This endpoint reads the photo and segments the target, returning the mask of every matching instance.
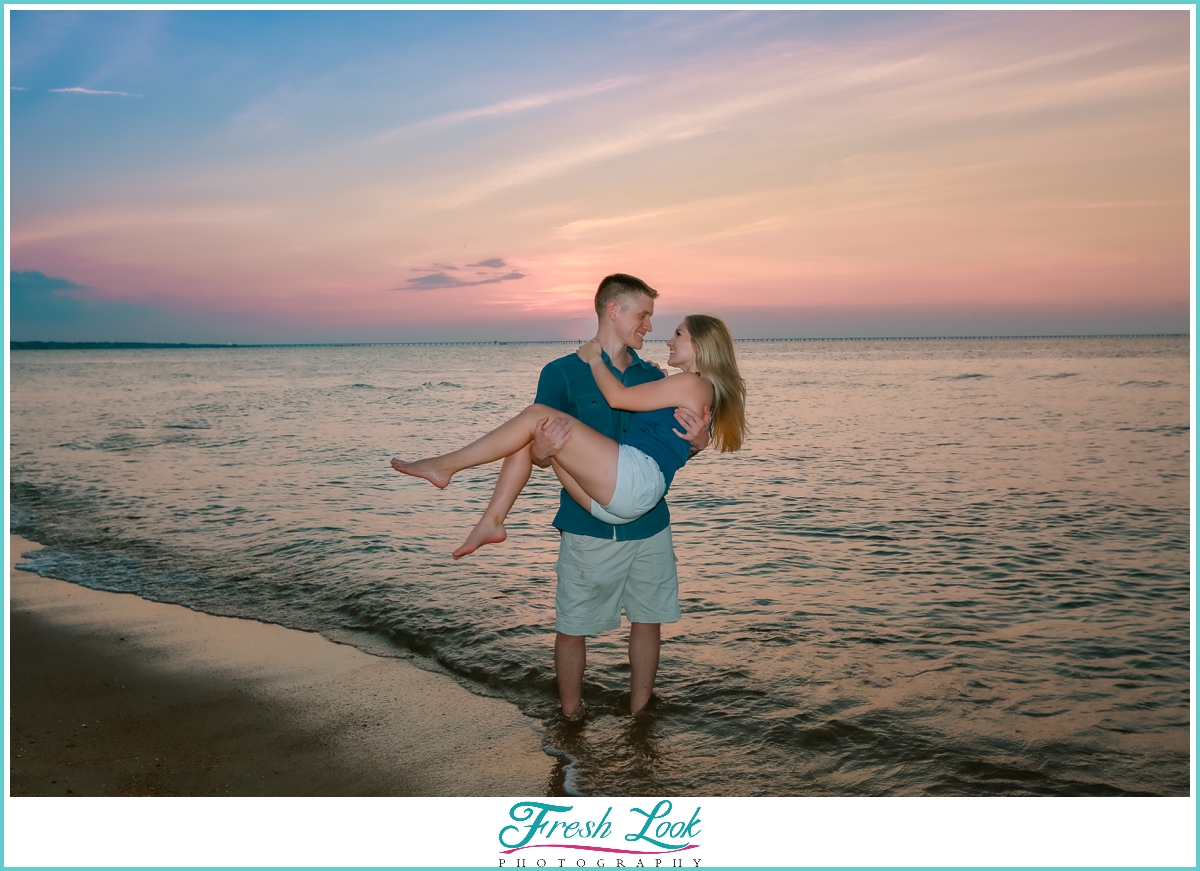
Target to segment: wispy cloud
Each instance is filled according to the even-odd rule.
[[[430,267],[413,267],[409,271],[418,272],[449,271],[457,271],[460,267],[451,265],[435,263]]]
[[[51,215],[27,222],[21,221],[21,227],[10,230],[13,244],[27,244],[46,240],[108,234],[118,231],[137,229],[143,233],[171,227],[189,228],[188,233],[206,228],[236,226],[240,228],[267,223],[276,219],[274,211],[260,207],[231,205],[227,207],[169,207],[155,206],[143,208],[105,208],[87,209]]]
[[[446,271],[460,271],[458,266],[435,264],[436,271],[428,269],[415,269],[412,271],[423,271],[431,273],[419,277],[410,279],[401,286],[388,289],[392,291],[411,290],[436,290],[478,286],[522,279],[526,277],[523,273],[514,270],[503,274],[496,274],[497,271],[510,268],[502,258],[489,258],[477,263],[467,264],[465,268],[481,268],[489,271],[477,271],[475,275],[486,276],[477,280],[470,280],[448,276]]]
[[[23,91],[28,89],[24,87],[22,87],[14,86],[10,86],[10,91]]]
[[[478,286],[522,279],[527,276],[519,272],[513,272],[499,276],[476,281],[465,281],[449,276],[441,272],[439,272],[408,280],[404,285],[388,289],[393,291],[406,290],[424,290],[447,289]]]
[[[455,111],[388,130],[369,139],[367,143],[380,143],[392,140],[411,133],[454,124],[479,118],[494,118],[532,110],[556,103],[587,97],[637,82],[641,78],[628,76],[607,79],[589,85],[524,96],[471,109]]]
[[[695,208],[691,202],[684,206],[665,209],[659,209],[603,218],[578,219],[556,228],[555,233],[566,236],[577,236],[595,232],[623,228],[631,224],[661,219],[665,216],[678,214],[687,211],[691,211]]]
[[[736,117],[766,109],[796,98],[813,86],[805,82],[751,91],[723,100],[691,105],[691,111],[682,110],[653,121],[644,116],[629,124],[624,135],[612,135],[598,141],[591,137],[534,155],[518,164],[502,166],[490,177],[464,187],[441,202],[441,206],[454,208],[482,199],[502,190],[566,173],[584,166],[707,134],[722,128]],[[884,76],[885,71],[873,69],[856,73],[859,77]]]
[[[97,90],[78,87],[71,87],[67,88],[50,89],[48,93],[75,93],[89,95],[110,95],[139,98],[143,98],[145,95],[111,90]]]
[[[455,208],[480,200],[501,190],[555,176],[586,165],[638,152],[658,145],[682,140],[709,132],[710,126],[694,118],[681,118],[660,123],[648,129],[635,130],[623,136],[597,142],[590,141],[570,145],[552,152],[543,154],[517,165],[505,167],[491,177],[474,184],[447,198],[440,203],[443,207]]]

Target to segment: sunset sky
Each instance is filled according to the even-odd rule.
[[[747,337],[1189,332],[1189,14],[1170,10],[846,10],[412,11],[12,11],[9,21],[11,339],[239,342],[502,340],[586,337],[595,326],[590,301],[600,277],[615,271],[634,273],[660,290],[654,339],[689,311],[711,311]]]

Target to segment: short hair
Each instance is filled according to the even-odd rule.
[[[640,279],[630,275],[621,273],[616,273],[607,276],[600,282],[594,299],[595,309],[598,316],[602,316],[610,302],[619,301],[624,305],[628,297],[639,294],[643,294],[651,299],[656,299],[659,292]]]

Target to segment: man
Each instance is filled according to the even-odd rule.
[[[680,619],[677,579],[668,508],[662,499],[651,511],[629,524],[614,526],[596,519],[563,491],[554,524],[562,533],[557,570],[555,666],[563,714],[570,721],[582,720],[586,712],[581,695],[588,635],[620,627],[622,609],[631,623],[628,652],[631,671],[631,713],[639,712],[650,699],[658,669],[661,623]],[[594,298],[599,323],[596,336],[610,371],[627,387],[665,377],[664,372],[636,355],[649,331],[657,291],[636,277],[617,273],[603,279]],[[619,442],[628,425],[630,413],[610,408],[597,386],[589,366],[573,353],[548,364],[542,370],[535,402],[563,411]],[[532,447],[533,462],[544,468],[570,432],[540,422]],[[709,409],[702,416],[681,407],[675,415],[695,453],[708,445]]]

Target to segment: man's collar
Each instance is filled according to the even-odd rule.
[[[641,359],[635,350],[627,348],[627,352],[632,356],[631,364],[635,363],[641,366],[649,368],[656,369],[653,363]]]
[[[644,367],[656,368],[652,364],[648,363],[640,358],[634,349],[626,347],[626,351],[631,357],[630,365],[637,364]],[[602,347],[602,360],[608,365],[612,365],[611,358]]]

